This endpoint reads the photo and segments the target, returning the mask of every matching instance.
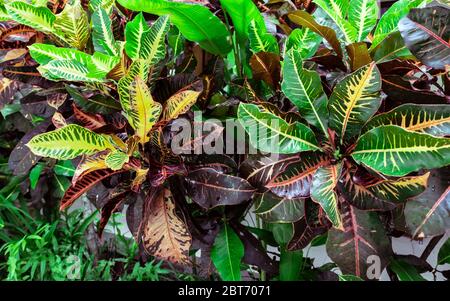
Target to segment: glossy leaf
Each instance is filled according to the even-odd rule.
[[[447,105],[428,105],[404,104],[386,113],[378,115],[373,118],[364,126],[364,130],[367,131],[383,125],[396,125],[410,131],[425,133],[435,136],[446,136],[450,135],[450,107]]]
[[[297,221],[301,219],[304,215],[304,200],[300,198],[282,198],[277,196],[270,192],[266,192],[262,194],[257,194],[255,198],[255,213],[262,218],[265,222],[272,223],[292,223]]]
[[[118,43],[115,40],[112,29],[112,24],[109,15],[106,10],[102,8],[98,8],[92,15],[92,29],[93,27],[92,37],[94,45],[95,50],[108,55],[116,56],[120,55]]]
[[[201,168],[189,173],[186,179],[188,188],[187,191],[194,201],[202,207],[208,210],[217,206],[236,205],[248,200],[250,200],[256,190],[245,180],[241,178],[221,173],[211,168]]]
[[[381,78],[378,69],[374,63],[359,69],[345,78],[337,84],[330,98],[328,107],[330,112],[330,118],[329,122],[330,128],[336,131],[341,138],[341,141],[349,139],[357,135],[366,121],[376,113],[381,103],[381,97],[380,93],[381,87]]]
[[[309,197],[310,195],[311,184],[313,176],[317,169],[329,163],[329,158],[320,153],[314,152],[306,152],[301,154],[299,159],[290,163],[280,172],[273,174],[273,178],[264,187],[269,188],[272,192],[281,197],[293,198],[298,197]]]
[[[420,9],[411,9],[407,17],[400,20],[398,26],[406,45],[416,58],[428,66],[438,69],[445,69],[445,66],[450,64],[450,32],[448,29],[450,26],[450,11],[448,7],[434,6]]]
[[[338,209],[339,203],[338,196],[335,190],[337,184],[341,173],[342,165],[328,165],[317,169],[312,178],[311,191],[311,196],[312,200],[320,205],[325,212],[328,218],[332,223],[335,228],[339,229],[343,229],[342,218]]]
[[[129,157],[127,154],[120,151],[113,151],[108,154],[105,158],[105,163],[107,167],[114,171],[122,169],[123,165],[129,161]]]
[[[328,228],[324,226],[320,226],[316,225],[308,224],[306,216],[304,217],[294,224],[294,233],[292,237],[287,246],[287,249],[291,251],[296,250],[305,249],[311,242],[311,246],[312,246],[315,238],[322,234],[327,232]]]
[[[447,239],[444,244],[440,247],[438,255],[438,260],[437,264],[440,265],[446,264],[450,264],[450,239]]]
[[[348,19],[351,25],[355,28],[357,33],[356,38],[356,42],[360,42],[366,39],[366,38],[375,26],[377,22],[379,13],[379,5],[377,1],[369,0],[354,0],[350,2],[348,14]]]
[[[20,1],[14,1],[14,2],[5,4],[6,9],[10,18],[19,23],[26,25],[35,29],[41,31],[49,33],[53,32],[54,28],[53,26],[56,18],[54,14],[46,7],[36,7],[30,4]]]
[[[284,154],[290,154],[310,150],[318,150],[317,141],[311,129],[297,122],[290,125],[282,119],[268,112],[260,110],[256,105],[250,104],[246,104],[240,103],[238,110],[238,117],[239,121],[249,135],[250,143],[256,148],[268,152]]]
[[[75,124],[72,124],[65,127],[46,133],[37,135],[26,144],[34,154],[41,156],[64,160],[72,159],[81,155],[90,155],[112,147],[107,138]]]
[[[280,58],[277,54],[269,52],[260,52],[252,55],[250,59],[250,65],[253,75],[253,80],[262,80],[273,89],[277,88],[279,84],[280,72],[281,67],[280,64]]]
[[[42,65],[46,65],[56,60],[75,60],[84,65],[87,66],[91,60],[91,56],[81,51],[71,48],[63,48],[48,44],[35,43],[35,44],[28,46],[30,54],[34,60],[38,63]]]
[[[312,16],[306,12],[298,10],[288,15],[288,16],[291,21],[297,24],[305,27],[310,29],[324,38],[328,42],[339,57],[343,55],[341,46],[339,40],[337,39],[336,32],[332,29],[328,27],[318,24]]]
[[[402,260],[392,260],[389,265],[390,269],[396,274],[400,281],[426,281],[419,273],[414,266],[413,266]]]
[[[142,239],[145,250],[151,255],[156,257],[173,263],[186,265],[190,263],[189,256],[189,251],[191,244],[191,237],[185,224],[177,215],[175,211],[175,202],[169,189],[162,189],[153,196],[145,212],[145,217],[142,226]]]
[[[369,54],[366,43],[364,42],[360,42],[358,43],[354,43],[346,46],[346,49],[349,57],[351,70],[355,71],[360,68],[371,63],[372,59]]]
[[[175,119],[179,116],[186,113],[196,102],[200,94],[200,92],[190,90],[186,90],[178,93],[169,98],[164,105],[163,114],[163,120],[170,120]]]
[[[295,104],[303,118],[304,118],[311,124],[320,129],[323,133],[327,135],[327,98],[323,90],[319,74],[317,72],[304,69],[301,54],[296,49],[292,49],[286,54],[283,70],[283,75],[282,90],[289,100]]]
[[[295,52],[299,52],[299,54],[302,60],[305,60],[314,56],[318,49],[321,43],[323,38],[318,34],[313,31],[310,28],[306,27],[300,29],[298,28],[294,29],[290,34],[286,43],[286,50],[294,49]]]
[[[389,176],[404,176],[411,172],[424,168],[429,169],[442,167],[450,164],[450,139],[441,138],[437,138],[430,135],[412,132],[403,129],[397,126],[382,126],[373,129],[360,137],[352,154],[353,159],[377,171]]]
[[[232,228],[225,223],[216,237],[213,245],[211,249],[211,259],[220,275],[222,280],[227,281],[237,281],[241,280],[240,267],[241,260],[244,255],[244,245]]]
[[[395,32],[390,35],[386,37],[383,41],[379,43],[377,47],[373,48],[372,53],[372,57],[374,61],[378,64],[384,63],[398,58],[408,58],[413,56],[406,46],[400,33],[399,32]]]
[[[80,1],[77,0],[72,3],[66,4],[62,12],[56,16],[56,19],[54,23],[54,28],[62,33],[63,40],[73,47],[81,50],[84,49],[87,42],[89,38],[89,25],[88,16],[81,5]]]
[[[150,30],[150,28],[147,24],[142,12],[141,12],[131,21],[126,24],[125,31],[125,39],[126,41],[125,46],[125,50],[127,54],[131,59],[135,60],[139,58],[143,47],[143,42],[145,38]]]
[[[198,5],[192,5],[162,0],[119,0],[118,2],[124,7],[131,10],[145,12],[158,15],[169,15],[171,23],[178,27],[178,28],[185,38],[191,41],[198,42],[200,46],[213,54],[224,56],[232,49],[228,39],[229,34],[224,24],[205,7]]]
[[[84,175],[94,171],[97,170],[107,169],[108,167],[106,164],[105,160],[107,153],[105,152],[101,152],[90,156],[83,156],[81,160],[78,164],[72,179],[72,184],[75,184],[78,180],[78,179]]]
[[[343,274],[349,274],[364,278],[368,277],[367,271],[371,264],[368,259],[370,255],[375,255],[379,260],[379,268],[380,274],[387,264],[387,259],[392,253],[390,242],[386,234],[383,226],[376,213],[359,210],[345,202],[341,206],[341,214],[343,218],[343,230],[339,230],[334,228],[329,231],[326,247],[328,256],[338,265]]]
[[[267,32],[264,23],[256,22],[255,20],[251,20],[249,27],[248,32],[250,48],[254,53],[263,52],[269,52],[279,54],[279,48],[278,43],[275,37]]]
[[[142,43],[142,47],[140,53],[140,57],[145,60],[151,65],[153,65],[164,59],[166,50],[165,41],[166,36],[168,32],[170,24],[169,23],[169,18],[166,16],[162,16],[156,21],[150,29],[146,35],[145,33]]]

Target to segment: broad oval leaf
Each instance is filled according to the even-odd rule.
[[[379,270],[382,271],[388,263],[387,258],[391,255],[392,251],[389,239],[386,234],[383,226],[376,213],[372,212],[359,210],[345,202],[341,205],[341,214],[343,218],[343,230],[339,230],[334,228],[329,231],[326,247],[328,256],[338,265],[343,274],[349,274],[364,278],[367,278],[367,270],[370,266],[369,256],[374,255],[380,259],[380,263]]]
[[[341,215],[338,207],[339,203],[338,196],[335,190],[337,184],[341,174],[342,165],[339,164],[335,165],[330,165],[321,167],[317,169],[312,178],[311,191],[311,196],[312,200],[320,205],[325,212],[328,218],[336,229],[343,229],[343,224]]]
[[[150,29],[144,18],[143,14],[142,12],[135,16],[133,20],[127,23],[125,29],[125,38],[126,42],[124,47],[127,55],[132,59],[135,60],[139,58],[143,47],[143,42]]]
[[[45,65],[52,62],[56,60],[75,60],[84,65],[87,66],[91,59],[90,55],[78,50],[71,48],[65,48],[57,47],[53,45],[47,44],[34,43],[33,45],[28,46],[30,54],[35,61],[41,65]]]
[[[301,59],[305,60],[310,58],[314,56],[318,49],[323,39],[320,35],[316,33],[307,27],[303,28],[297,28],[293,30],[290,34],[286,43],[286,50],[294,49],[295,52],[299,52]]]
[[[450,172],[448,168],[442,168],[431,171],[427,189],[421,194],[411,199],[406,204],[404,212],[407,227],[414,238],[419,238],[430,237],[444,234],[450,227],[450,221],[449,217],[450,211]]]
[[[287,52],[285,59],[283,70],[283,75],[282,90],[289,100],[295,104],[303,118],[305,118],[309,123],[318,128],[327,136],[327,121],[326,116],[328,115],[327,106],[327,98],[323,90],[320,77],[318,73],[314,71],[307,70],[303,68],[303,63],[300,51],[294,48]]]
[[[241,279],[240,268],[241,261],[244,255],[244,246],[238,235],[234,231],[231,227],[226,224],[224,224],[216,237],[213,245],[211,249],[211,259],[220,275],[223,281],[238,281]]]
[[[272,223],[292,223],[297,221],[301,219],[304,215],[304,199],[298,198],[285,198],[279,197],[270,192],[266,192],[261,194],[257,194],[255,198],[255,209],[254,213],[261,217],[265,222]]]
[[[348,13],[348,19],[351,25],[355,28],[357,33],[356,38],[356,42],[361,42],[365,39],[375,26],[377,22],[379,13],[379,5],[377,1],[369,0],[351,0]]]
[[[238,117],[239,121],[249,135],[250,143],[256,148],[266,152],[285,154],[291,154],[309,150],[319,150],[315,136],[311,129],[304,125],[297,122],[289,124],[284,120],[266,111],[261,112],[257,105],[241,103],[238,108]]]
[[[186,265],[190,263],[189,256],[189,251],[192,239],[184,222],[176,215],[175,208],[175,202],[169,189],[162,189],[158,192],[154,193],[152,198],[146,200],[149,204],[145,211],[145,216],[142,225],[142,238],[144,249],[151,255],[169,261],[173,263]]]
[[[56,19],[54,23],[54,28],[62,33],[62,39],[66,42],[71,46],[78,49],[83,50],[89,38],[89,25],[88,16],[81,5],[80,0],[77,0],[72,3],[66,4],[62,12],[56,16]]]
[[[435,6],[419,9],[411,9],[407,17],[400,20],[398,26],[406,45],[413,54],[417,58],[426,65],[438,69],[445,69],[446,65],[450,65],[450,30],[447,29],[450,27],[450,9],[446,7]]]
[[[91,155],[104,150],[113,148],[111,144],[106,137],[95,133],[78,125],[72,124],[50,132],[37,135],[26,144],[31,150],[35,154],[40,156],[53,158],[63,160],[72,159],[81,155]]]
[[[257,22],[253,19],[250,23],[248,31],[250,48],[254,53],[263,52],[269,52],[279,54],[279,48],[278,43],[275,37],[267,32],[266,28],[264,23]]]
[[[246,180],[239,177],[223,174],[211,168],[201,168],[189,173],[185,179],[188,187],[187,191],[194,201],[202,207],[208,210],[217,206],[236,205],[251,199],[256,189],[249,184]]]
[[[345,78],[337,84],[330,98],[328,108],[330,112],[329,126],[338,133],[342,141],[352,138],[358,134],[365,122],[376,113],[381,103],[381,76],[374,62],[359,69]]]
[[[275,194],[281,197],[293,198],[298,197],[309,197],[310,193],[312,178],[317,169],[329,163],[328,157],[318,152],[308,152],[300,154],[299,159],[289,164],[283,171],[279,172],[273,176],[272,180],[265,185],[265,187],[270,189]]]
[[[126,153],[119,151],[112,151],[106,156],[104,161],[107,167],[114,171],[122,169],[123,165],[129,161],[129,157]]]
[[[411,172],[420,170],[421,168],[429,169],[442,167],[450,164],[450,139],[442,138],[437,138],[427,134],[417,133],[405,130],[397,126],[381,126],[371,130],[360,137],[357,143],[356,147],[351,155],[356,161],[388,176],[404,176]]]
[[[164,105],[163,114],[163,120],[170,120],[175,119],[179,116],[186,113],[196,102],[201,92],[194,91],[190,90],[186,90],[178,93],[172,96],[168,99]]]
[[[363,131],[368,131],[374,128],[384,125],[396,125],[410,131],[414,131],[423,133],[427,133],[434,136],[446,136],[450,135],[450,105],[428,105],[404,104],[386,113],[380,114],[371,119],[364,127]]]
[[[46,7],[36,7],[33,5],[20,1],[16,1],[14,2],[5,4],[6,9],[10,18],[19,23],[26,25],[35,29],[41,31],[49,33],[53,32],[54,28],[53,26],[56,18],[54,14]]]
[[[378,64],[384,63],[398,58],[411,58],[412,54],[406,46],[400,33],[398,32],[394,32],[383,40],[377,47],[373,48],[371,52],[373,60]]]
[[[229,34],[225,26],[218,17],[213,14],[205,7],[198,5],[193,5],[162,0],[119,0],[118,2],[124,7],[131,10],[145,12],[158,15],[169,15],[171,22],[176,25],[185,38],[191,41],[198,42],[201,47],[214,54],[224,56],[232,49],[229,40]]]
[[[65,80],[70,81],[93,82],[98,82],[103,81],[96,76],[91,76],[90,71],[85,65],[76,60],[72,59],[66,59],[64,60],[56,60],[51,62],[46,65],[42,65],[37,68],[43,77],[47,78],[54,81]]]
[[[253,75],[253,80],[261,80],[268,84],[272,89],[276,89],[279,84],[281,66],[280,65],[280,56],[277,54],[269,52],[260,52],[252,55],[250,59],[250,65]]]

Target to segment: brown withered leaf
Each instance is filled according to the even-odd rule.
[[[280,81],[280,75],[281,69],[280,62],[280,58],[277,54],[266,52],[261,52],[253,55],[250,60],[250,66],[252,70],[254,79],[257,80],[262,80],[268,84],[271,88],[277,89]]]
[[[189,258],[189,251],[192,239],[185,224],[176,214],[175,209],[175,205],[172,194],[169,189],[162,189],[151,194],[147,200],[146,216],[143,222],[142,235],[142,240],[145,250],[151,255],[171,262],[177,264],[181,264],[185,265],[190,263]]]

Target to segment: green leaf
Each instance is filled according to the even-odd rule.
[[[41,65],[38,69],[42,76],[54,81],[63,80],[71,81],[90,82],[98,82],[103,81],[96,77],[92,77],[92,74],[90,74],[90,70],[83,64],[76,60],[72,59],[68,59],[66,60],[56,60],[51,62],[46,65]]]
[[[376,64],[380,64],[386,62],[399,58],[408,58],[413,56],[406,46],[399,32],[394,32],[377,45],[376,47],[372,49],[372,57]]]
[[[328,115],[327,108],[327,98],[323,90],[320,77],[317,72],[304,69],[302,59],[300,52],[295,49],[291,49],[286,55],[283,70],[283,81],[281,85],[282,90],[289,100],[295,104],[303,118],[305,118],[309,123],[318,128],[327,136],[327,121],[326,116]]]
[[[220,0],[221,5],[224,10],[229,14],[233,22],[233,25],[240,43],[244,42],[248,39],[249,35],[249,26],[252,21],[256,23],[256,27],[262,30],[266,34],[266,29],[263,18],[259,10],[253,2],[252,0]]]
[[[392,270],[398,277],[400,281],[426,281],[418,272],[415,267],[401,260],[392,260],[389,265],[389,266]]]
[[[89,38],[89,23],[88,16],[81,5],[80,0],[75,0],[72,4],[68,3],[64,8],[64,9],[61,13],[57,15],[54,24],[54,28],[60,31],[62,35],[63,40],[73,47],[81,50],[84,49],[87,42]]]
[[[423,169],[429,169],[442,167],[450,164],[450,139],[442,138],[437,138],[430,135],[412,132],[408,131],[397,126],[381,126],[371,130],[360,137],[352,154],[354,160],[388,176],[403,176],[411,172]]]
[[[399,0],[392,5],[381,17],[377,26],[374,33],[374,37],[372,43],[371,50],[379,44],[387,37],[394,32],[398,30],[398,24],[401,19],[406,16],[411,8],[417,7],[427,2],[427,0]]]
[[[335,228],[343,230],[343,225],[342,218],[339,211],[338,206],[339,202],[337,192],[336,194],[335,188],[339,180],[342,169],[342,165],[338,164],[336,165],[330,165],[318,168],[314,175],[313,174],[311,189],[311,196],[312,200],[320,205],[325,212],[328,218],[332,223]]]
[[[346,77],[336,85],[330,99],[328,107],[330,114],[329,126],[338,133],[342,141],[352,138],[358,134],[365,122],[377,112],[381,102],[381,76],[374,62],[359,69]]]
[[[314,17],[304,11],[298,10],[288,15],[289,19],[296,24],[303,26],[310,29],[324,38],[328,42],[339,57],[343,57],[343,54],[340,42],[338,39],[334,30],[328,27],[320,25],[315,21]]]
[[[38,164],[34,166],[31,170],[29,175],[30,183],[30,187],[33,191],[36,187],[41,174],[45,167],[46,166],[42,163],[38,163]]]
[[[107,167],[114,171],[122,169],[123,165],[129,161],[129,157],[127,154],[120,151],[113,151],[107,155],[105,159],[105,163]]]
[[[296,153],[309,150],[319,150],[315,136],[311,129],[304,125],[297,122],[289,124],[284,120],[266,111],[261,111],[255,104],[247,104],[241,103],[238,108],[238,117],[239,121],[249,135],[250,143],[257,149],[267,152],[285,154]]]
[[[45,65],[52,62],[56,60],[75,60],[84,65],[87,66],[91,59],[90,55],[81,51],[71,48],[65,48],[57,47],[53,45],[47,44],[34,43],[33,45],[28,46],[30,54],[35,61],[41,65]]]
[[[170,25],[168,16],[163,16],[158,19],[151,28],[150,30],[144,37],[143,43],[140,54],[140,57],[149,62],[150,65],[153,65],[157,63],[162,60],[165,56],[166,49],[165,48],[165,38],[168,32]]]
[[[91,56],[91,60],[88,62],[87,66],[89,70],[88,76],[93,78],[104,79],[107,75],[113,68],[119,64],[121,58],[118,56],[111,56],[104,54],[100,52],[96,52]]]
[[[216,237],[213,245],[211,249],[211,259],[214,265],[217,269],[223,281],[237,281],[241,280],[240,269],[240,264],[244,254],[244,246],[239,237],[228,224],[224,224]]]
[[[450,135],[450,106],[446,105],[428,105],[404,104],[386,113],[380,114],[371,119],[364,127],[363,131],[367,131],[383,125],[396,125],[410,131],[425,133],[435,136],[446,136]]]
[[[254,53],[263,52],[271,52],[279,55],[279,48],[278,43],[275,37],[267,32],[264,23],[260,24],[252,20],[249,26],[249,38],[250,48]]]
[[[131,21],[126,24],[125,31],[125,39],[126,41],[125,46],[125,50],[127,54],[131,59],[135,60],[139,58],[143,47],[143,43],[144,39],[150,30],[150,28],[147,24],[142,12],[141,12]]]
[[[445,241],[445,242],[441,247],[438,253],[438,259],[437,264],[440,265],[446,264],[450,264],[450,238]]]
[[[450,10],[448,7],[436,6],[433,6],[421,9],[411,9],[407,17],[400,20],[398,27],[404,40],[406,45],[413,55],[423,63],[428,66],[438,69],[445,69],[447,65],[450,65],[450,32],[448,28],[450,25]]]
[[[356,42],[360,42],[365,40],[367,36],[372,30],[376,25],[379,13],[379,5],[377,1],[369,0],[353,0],[350,5],[348,13],[348,19],[350,23],[357,30]]]
[[[161,0],[119,0],[118,2],[125,8],[136,11],[142,11],[153,14],[160,15],[169,15],[171,23],[178,27],[180,31],[186,39],[199,43],[201,47],[213,54],[225,56],[230,52],[231,48],[229,40],[229,34],[225,26],[218,17],[214,15],[205,7],[201,6]]]
[[[13,2],[5,4],[6,9],[10,18],[19,23],[26,25],[35,29],[41,31],[49,33],[53,33],[54,29],[53,26],[56,18],[54,14],[46,7],[36,7],[30,4],[24,2],[18,1]]]
[[[350,5],[349,0],[313,0],[321,9],[327,13],[327,14],[339,28],[342,32],[347,44],[350,44],[356,41],[358,36],[357,29],[348,21],[346,19],[347,13],[348,15]],[[352,6],[354,5],[352,0]]]
[[[339,281],[362,281],[364,280],[359,277],[352,275],[339,275]]]
[[[95,133],[78,125],[72,124],[47,133],[40,134],[34,137],[26,144],[35,155],[63,160],[72,159],[81,155],[91,155],[107,149],[113,149],[113,147],[109,141],[105,136]]]
[[[303,254],[301,250],[295,251],[288,251],[285,247],[281,247],[280,253],[279,280],[282,281],[293,281],[300,280],[301,273],[301,269],[303,264]]]
[[[294,49],[295,52],[298,52],[302,60],[308,59],[314,56],[318,49],[323,39],[322,37],[307,27],[301,29],[297,28],[292,31],[289,36],[286,45],[286,50]]]
[[[164,106],[163,115],[163,120],[170,120],[175,119],[179,116],[186,113],[196,102],[200,94],[200,92],[189,90],[185,90],[174,95],[169,98],[166,102]]]
[[[72,177],[75,173],[75,169],[71,161],[70,160],[67,160],[63,161],[59,161],[53,168],[55,174],[63,176]]]
[[[257,194],[255,198],[255,214],[259,215],[265,222],[272,223],[292,223],[297,221],[301,219],[304,215],[304,199],[300,198],[281,198],[270,192],[266,192],[261,194]]]
[[[113,56],[120,56],[118,43],[115,41],[112,29],[112,24],[109,15],[106,10],[102,8],[98,8],[92,15],[92,26],[93,30],[92,35],[95,51],[99,51],[99,52]]]

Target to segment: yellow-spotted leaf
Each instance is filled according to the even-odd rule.
[[[92,18],[93,30],[92,35],[94,47],[95,50],[105,54],[113,56],[117,56],[120,54],[119,49],[120,49],[119,45],[115,40],[112,29],[112,23],[109,15],[106,10],[100,7],[92,14]]]
[[[259,150],[272,153],[289,154],[297,153],[302,151],[315,150],[320,150],[319,146],[312,130],[303,124],[296,122],[291,124],[279,117],[265,110],[262,110],[257,106],[253,104],[247,104],[241,103],[238,108],[238,117],[239,121],[247,133],[249,137],[251,145]]]
[[[122,169],[122,168],[124,164],[129,162],[129,157],[127,154],[120,151],[111,151],[105,158],[105,163],[107,167],[115,171],[118,170]]]
[[[158,120],[162,110],[162,107],[160,103],[154,101],[152,97],[149,89],[143,80],[138,77],[137,76],[130,86],[130,101],[128,105],[122,103],[127,118],[131,126],[135,129],[136,135],[140,138],[140,142],[143,144],[149,141],[148,133],[149,133],[153,126]]]
[[[26,144],[35,155],[63,160],[71,159],[83,155],[91,155],[107,149],[113,149],[112,145],[107,137],[93,132],[85,128],[75,124],[71,124],[62,128],[46,133],[40,134],[34,137]]]
[[[64,8],[62,12],[56,16],[56,19],[54,23],[54,27],[61,32],[63,40],[73,47],[82,50],[85,46],[89,38],[89,25],[88,16],[81,5],[80,0],[75,0],[72,4],[68,3]]]
[[[348,19],[351,25],[355,28],[357,33],[356,38],[356,42],[362,42],[372,30],[376,24],[379,14],[379,5],[377,1],[369,0],[352,0],[350,4],[348,15]]]
[[[434,136],[446,136],[450,135],[450,106],[446,105],[428,105],[404,104],[388,112],[376,116],[369,121],[364,127],[364,132],[383,125],[397,125],[407,130],[431,134]]]
[[[398,126],[381,126],[371,130],[360,137],[354,150],[351,155],[357,162],[365,165],[372,169],[388,176],[404,176],[411,172],[420,170],[421,168],[430,169],[437,168],[450,165],[450,139],[442,138],[438,138],[430,135],[408,131]]]
[[[163,259],[176,264],[189,264],[189,251],[191,244],[191,237],[184,222],[175,214],[175,203],[169,189],[162,189],[160,192],[154,193],[148,209],[146,210],[144,220],[142,224],[142,239],[144,248],[149,254],[158,258]]]
[[[165,57],[165,51],[166,53],[165,44],[165,39],[167,35],[170,25],[168,16],[162,16],[158,18],[158,19],[144,36],[141,47],[139,57],[149,62],[149,64],[153,65],[157,63]]]
[[[56,60],[51,62],[46,65],[42,65],[37,68],[41,75],[49,79],[54,81],[65,80],[69,81],[90,82],[100,82],[103,80],[97,77],[97,74],[92,73],[87,66],[78,61],[74,59],[68,59],[64,60]]]
[[[105,159],[107,155],[107,151],[97,153],[91,156],[83,156],[81,160],[78,164],[73,177],[72,180],[72,184],[75,184],[78,180],[78,179],[84,175],[94,171],[99,170],[107,169],[108,167],[105,162]]]
[[[328,107],[330,114],[329,124],[330,128],[336,131],[340,137],[342,141],[347,140],[357,135],[360,131],[362,127],[367,121],[371,117],[376,113],[381,103],[381,79],[379,70],[374,63],[362,67],[353,73],[344,78],[341,82],[337,84],[330,98]]]
[[[342,217],[341,217],[338,206],[338,196],[335,190],[337,184],[342,170],[342,165],[337,164],[335,165],[330,165],[321,167],[317,170],[313,176],[311,188],[311,196],[312,200],[320,205],[325,212],[328,218],[332,223],[335,228],[339,229],[343,229]]]
[[[125,45],[125,50],[127,54],[131,59],[135,60],[139,58],[143,46],[143,42],[144,38],[148,33],[150,29],[144,18],[142,11],[131,21],[126,24],[125,33],[125,38],[126,42]]]
[[[10,18],[19,23],[26,25],[35,29],[41,31],[49,33],[53,32],[54,28],[54,23],[56,18],[54,14],[46,7],[36,7],[33,5],[20,1],[14,1],[14,2],[5,4],[5,7]]]
[[[195,104],[200,93],[195,91],[190,90],[186,90],[178,93],[169,98],[166,102],[164,106],[163,117],[164,120],[170,120],[175,119],[179,116],[185,113]]]
[[[427,187],[428,179],[430,174],[429,172],[425,174],[420,176],[416,176],[404,177],[400,179],[396,180],[384,180],[378,183],[366,186],[366,188],[372,192],[378,197],[382,199],[391,201],[396,202],[403,202],[410,198],[418,195],[424,191]]]

